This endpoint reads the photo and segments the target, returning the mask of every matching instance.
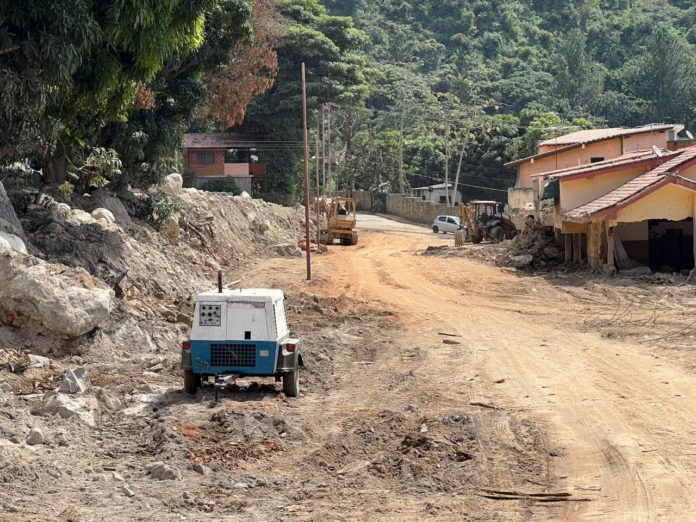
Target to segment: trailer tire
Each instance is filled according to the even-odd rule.
[[[299,369],[296,363],[294,370],[290,372],[284,373],[282,377],[283,385],[283,390],[284,394],[288,397],[297,397],[299,394]]]
[[[201,382],[201,377],[199,374],[195,374],[190,370],[184,370],[184,391],[186,394],[193,395],[195,394],[199,387]]]

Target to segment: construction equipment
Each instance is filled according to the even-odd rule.
[[[465,229],[469,240],[475,243],[479,243],[485,239],[497,243],[507,239],[512,239],[518,232],[514,224],[507,218],[503,216],[501,203],[493,201],[474,200],[470,202],[460,204],[460,216],[463,228]]]
[[[326,202],[327,229],[321,230],[320,239],[323,244],[333,244],[335,239],[339,239],[342,245],[356,245],[358,241],[358,232],[355,228],[357,223],[356,216],[356,209],[355,200],[351,198],[335,197]]]
[[[296,397],[299,392],[299,367],[303,365],[301,351],[301,341],[290,336],[285,312],[283,291],[278,289],[222,289],[222,273],[218,273],[218,290],[205,292],[196,297],[193,323],[190,340],[182,343],[181,366],[184,372],[184,392],[194,394],[202,383],[212,377],[217,399],[217,388],[224,388],[236,378],[252,376],[268,376],[282,382],[285,396]]]

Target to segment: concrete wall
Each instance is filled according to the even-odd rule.
[[[430,225],[438,215],[458,215],[459,211],[457,207],[449,207],[445,204],[441,204],[424,201],[417,197],[406,197],[396,194],[388,194],[386,202],[387,210],[388,214],[395,215],[414,222]]]
[[[621,155],[622,151],[621,139],[616,138],[615,139],[607,140],[590,144],[584,147],[577,147],[567,151],[561,152],[537,159],[527,161],[519,166],[519,171],[518,186],[521,188],[531,188],[532,184],[531,175],[543,173],[561,169],[584,165],[590,163],[592,157],[601,157],[606,160],[615,158]]]
[[[660,132],[655,132],[632,135],[624,137],[624,152],[631,152],[641,150],[649,150],[653,144],[661,148],[667,148],[669,135],[669,131],[662,131]]]
[[[619,210],[616,221],[622,223],[638,222],[651,219],[665,219],[675,221],[681,221],[693,216],[694,202],[694,191],[673,184],[669,184],[655,191],[623,209]]]
[[[352,198],[356,200],[356,210],[361,211],[368,212],[372,210],[372,193],[368,191],[353,191]],[[340,191],[333,193],[337,196],[342,197],[351,197],[350,193],[347,191]]]
[[[641,167],[599,174],[592,177],[583,178],[565,181],[561,177],[560,184],[560,199],[561,209],[563,212],[574,209],[598,198],[608,193],[644,173],[650,168],[646,165]]]
[[[429,201],[433,203],[440,203],[441,198],[446,198],[448,192],[444,189],[435,189],[432,191],[426,190],[418,191],[414,191],[414,197],[417,197],[425,201]],[[450,198],[458,204],[462,201],[462,197],[459,190],[455,191],[451,188],[449,191]]]

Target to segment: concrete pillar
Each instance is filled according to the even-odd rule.
[[[573,259],[573,235],[568,233],[564,234],[563,233],[565,245],[565,262],[571,262]]]
[[[587,242],[587,254],[588,262],[591,268],[597,270],[600,268],[603,261],[601,258],[602,230],[602,222],[593,222],[588,225]]]
[[[607,237],[607,268],[609,273],[612,274],[615,272],[614,251],[615,246],[614,239],[614,229],[612,226],[611,229],[607,223],[606,231]]]
[[[573,262],[579,264],[581,261],[581,234],[572,234],[573,248]]]

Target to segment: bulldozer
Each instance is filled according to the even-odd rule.
[[[335,239],[339,239],[342,245],[356,245],[358,241],[358,232],[356,229],[356,209],[355,200],[351,198],[335,197],[326,202],[327,229],[321,230],[320,237],[321,243],[326,244],[333,244]]]
[[[470,241],[474,243],[481,243],[484,239],[495,243],[499,243],[505,239],[512,239],[518,232],[514,224],[508,219],[503,216],[501,203],[493,201],[474,200],[470,202],[460,204],[460,216],[461,222]]]

